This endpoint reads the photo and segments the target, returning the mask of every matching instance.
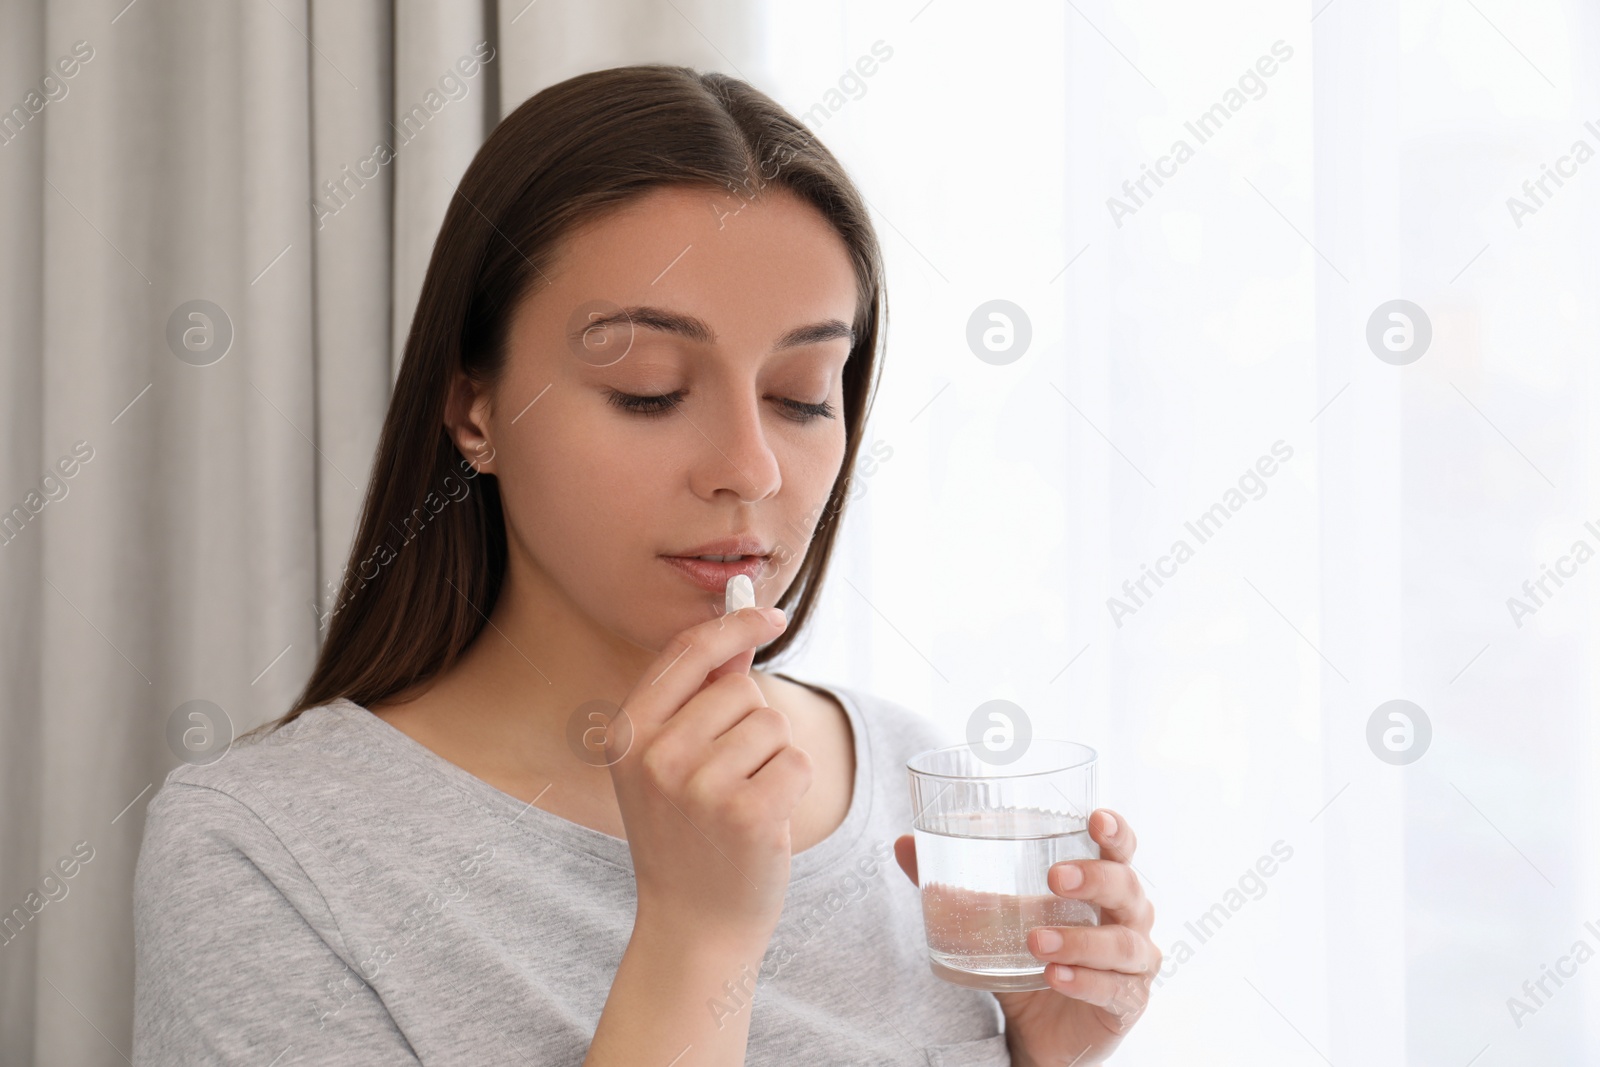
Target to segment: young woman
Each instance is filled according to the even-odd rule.
[[[209,765],[179,767],[150,804],[136,882],[137,1064],[815,1064],[1100,1064],[1142,1010],[1160,955],[1148,937],[1153,911],[1130,867],[1134,831],[1105,811],[1090,822],[1103,859],[1056,864],[1051,888],[1102,907],[1103,926],[1033,931],[1029,947],[1052,966],[1049,990],[994,995],[933,976],[922,937],[905,759],[944,742],[919,716],[887,700],[758,669],[788,649],[809,618],[830,556],[869,408],[885,307],[879,250],[862,200],[833,156],[771,99],[732,77],[649,64],[584,74],[538,93],[497,126],[464,175],[436,242],[383,432],[362,519],[314,672],[293,709]],[[754,579],[758,607],[724,612],[723,586],[740,572]]]

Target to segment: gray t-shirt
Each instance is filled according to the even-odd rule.
[[[583,1060],[631,933],[637,897],[628,843],[515,799],[432,752],[361,706],[341,697],[262,739],[240,743],[214,764],[176,768],[150,803],[135,881],[136,988],[133,1060],[135,1067],[199,1064],[302,1065],[577,1065]],[[784,908],[762,964],[705,1006],[715,1018],[751,1011],[746,1064],[1009,1067],[1002,1017],[993,995],[941,981],[929,969],[918,891],[893,860],[892,841],[912,826],[906,759],[943,743],[928,721],[891,702],[833,685],[853,728],[856,758],[853,795],[845,821],[828,838],[794,856]]]

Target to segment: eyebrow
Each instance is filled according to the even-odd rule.
[[[706,322],[698,317],[651,306],[630,306],[606,315],[597,315],[568,338],[574,344],[581,343],[584,334],[597,328],[626,325],[678,335],[701,344],[712,344],[716,339],[715,333]],[[778,339],[774,350],[785,350],[844,337],[854,346],[855,332],[850,326],[836,318],[790,329]]]

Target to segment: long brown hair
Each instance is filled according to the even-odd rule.
[[[484,627],[498,597],[509,552],[496,476],[479,473],[460,453],[445,426],[447,395],[457,370],[478,385],[493,385],[505,364],[507,321],[573,229],[657,186],[709,187],[749,198],[770,187],[787,189],[820,211],[848,247],[857,280],[855,339],[843,375],[843,409],[847,438],[844,460],[815,529],[791,532],[807,548],[796,577],[777,604],[790,614],[790,626],[753,658],[758,666],[781,656],[803,631],[828,565],[877,377],[880,332],[888,325],[881,252],[862,198],[837,160],[796,118],[751,85],[723,74],[664,64],[645,64],[588,72],[542,90],[501,121],[475,155],[451,200],[431,256],[381,436],[357,532],[314,669],[290,712],[261,728],[269,731],[341,696],[370,707],[447,669]]]

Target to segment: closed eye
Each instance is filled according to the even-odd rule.
[[[609,389],[607,398],[612,405],[627,411],[648,417],[666,414],[682,401],[685,394],[683,390],[661,395],[635,395]],[[826,402],[812,404],[779,397],[778,402],[790,413],[784,416],[800,423],[809,422],[819,417],[834,418],[836,414],[832,406]]]

